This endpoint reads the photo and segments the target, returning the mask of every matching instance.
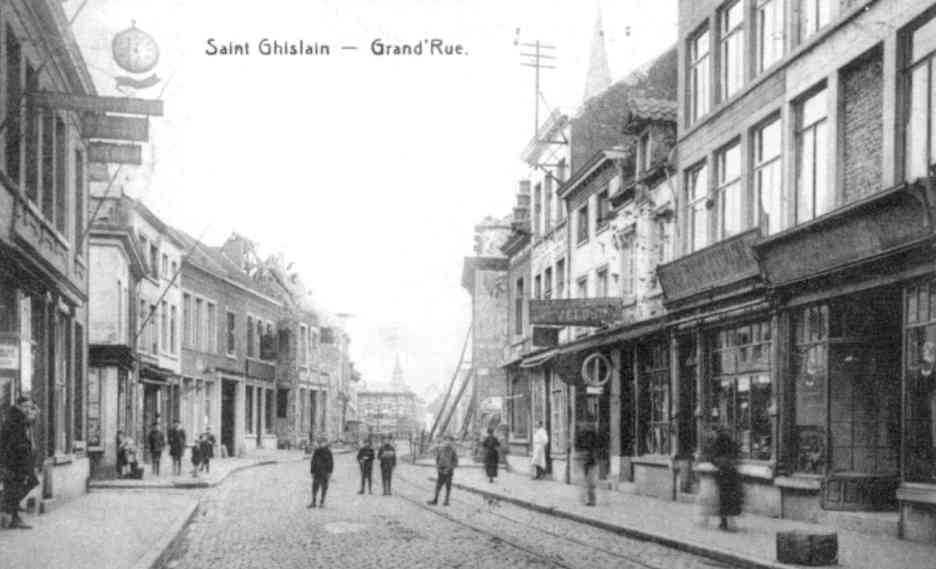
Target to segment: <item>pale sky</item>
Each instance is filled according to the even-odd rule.
[[[519,156],[533,131],[533,71],[523,66],[514,40],[519,27],[521,42],[538,40],[556,46],[556,70],[544,70],[541,88],[547,104],[574,111],[581,101],[598,2],[575,0],[265,0],[90,0],[74,22],[75,33],[101,94],[115,94],[114,77],[125,74],[113,62],[109,46],[114,35],[132,24],[154,36],[160,47],[161,59],[154,71],[163,81],[135,95],[165,100],[165,117],[151,119],[151,142],[144,148],[145,166],[126,169],[127,193],[140,198],[167,222],[217,246],[234,230],[260,243],[265,253],[284,252],[313,292],[313,301],[330,311],[351,313],[352,357],[367,382],[389,381],[397,350],[407,381],[417,391],[449,381],[469,322],[470,298],[460,285],[463,257],[472,254],[473,228],[485,215],[504,216],[511,210],[518,181],[525,173]],[[665,50],[676,40],[676,0],[605,0],[600,3],[612,76],[616,79]],[[390,43],[436,38],[465,46],[467,56],[374,56],[369,46],[376,37]],[[330,56],[262,56],[256,51],[261,38],[331,45]],[[250,57],[206,56],[206,39],[251,43]],[[63,2],[69,16],[83,0]],[[357,45],[358,51],[340,51],[340,45]],[[396,330],[397,348],[389,344]]]

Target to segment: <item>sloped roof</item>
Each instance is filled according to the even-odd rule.
[[[629,102],[629,109],[631,114],[631,118],[646,121],[676,121],[678,107],[676,101],[657,98],[643,97],[632,97]]]

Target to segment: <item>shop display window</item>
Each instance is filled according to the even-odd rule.
[[[905,447],[907,454],[905,458],[905,477],[908,481],[936,483],[936,375],[933,368],[936,363],[936,280],[908,288],[905,299],[906,367]]]
[[[762,321],[720,330],[712,336],[711,369],[708,412],[710,425],[714,427],[726,427],[731,431],[740,448],[742,457],[759,460],[769,460],[771,456],[771,427],[769,410],[771,403],[772,383],[770,373],[770,359],[771,331],[769,322]]]
[[[638,351],[640,401],[638,407],[639,432],[638,437],[638,454],[670,455],[672,440],[670,425],[671,401],[670,376],[668,362],[668,345],[663,342],[646,346],[641,346]]]

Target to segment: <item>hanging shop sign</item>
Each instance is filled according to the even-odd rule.
[[[586,386],[586,392],[589,394],[601,394],[604,389],[604,385],[611,379],[611,372],[613,367],[611,362],[602,352],[594,352],[585,358],[582,363],[581,370],[581,376]]]
[[[623,310],[623,298],[596,298],[590,299],[529,300],[529,311],[531,323],[535,325],[578,326],[599,326],[622,320]]]
[[[559,332],[560,328],[554,327],[532,326],[532,343],[534,347],[555,347],[559,345]]]
[[[120,144],[97,142],[93,142],[88,145],[88,161],[95,163],[110,163],[136,165],[142,164],[142,148],[140,145],[128,144]]]
[[[91,96],[41,91],[29,93],[29,102],[37,106],[77,112],[88,112],[101,114],[110,113],[133,115],[158,116],[163,116],[163,101],[124,97]]]
[[[82,116],[81,129],[83,138],[121,140],[135,142],[147,142],[149,138],[149,121],[147,117],[115,116],[90,113],[86,113]]]

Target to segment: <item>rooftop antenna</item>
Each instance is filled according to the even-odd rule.
[[[538,39],[532,42],[520,42],[520,28],[516,28],[514,45],[521,48],[521,57],[525,58],[520,65],[534,68],[534,138],[538,136],[540,126],[539,113],[539,108],[541,96],[540,83],[540,69],[556,69],[552,63],[557,59],[554,54],[557,47],[543,43]]]

